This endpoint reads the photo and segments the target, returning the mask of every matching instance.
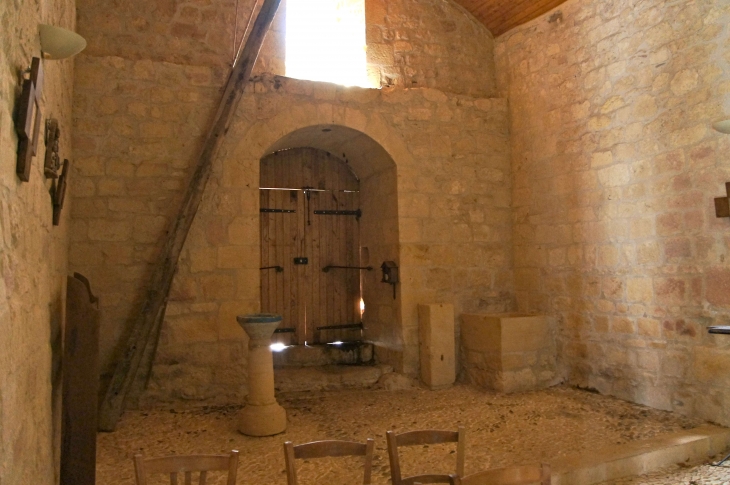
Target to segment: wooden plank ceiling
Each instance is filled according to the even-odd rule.
[[[496,37],[513,28],[529,21],[547,12],[566,1],[567,0],[455,0],[486,26],[492,33]]]

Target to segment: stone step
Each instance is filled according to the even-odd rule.
[[[373,360],[374,351],[372,343],[364,342],[344,342],[340,344],[299,345],[287,347],[280,351],[273,352],[274,367],[297,366],[352,365],[370,364]]]
[[[621,478],[640,475],[659,470],[672,465],[679,464],[691,465],[700,463],[715,455],[725,452],[730,445],[730,429],[711,425],[704,425],[696,428],[664,435],[655,438],[606,447],[596,450],[588,450],[584,453],[557,458],[550,463],[553,475],[552,485],[588,485],[602,483],[610,483]]]
[[[323,366],[308,366],[296,367],[290,366],[274,369],[276,392],[290,392],[313,391],[349,389],[360,389],[373,387],[383,374],[392,373],[392,367],[385,365],[361,365],[357,366],[337,365],[327,365]]]

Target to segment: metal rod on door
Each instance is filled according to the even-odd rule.
[[[363,267],[349,266],[345,266],[329,265],[322,268],[323,273],[324,272],[329,272],[330,269],[354,269],[371,271],[374,270],[372,266]]]
[[[316,330],[320,331],[324,330],[347,329],[363,329],[363,324],[361,323],[358,323],[354,324],[347,324],[327,326],[320,326],[316,327]]]

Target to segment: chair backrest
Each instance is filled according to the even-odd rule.
[[[238,460],[238,450],[233,450],[229,455],[177,455],[155,458],[145,458],[139,454],[134,456],[137,485],[147,485],[147,476],[151,474],[170,474],[170,485],[178,485],[178,475],[182,474],[184,481],[184,485],[192,485],[192,476],[193,472],[199,472],[198,485],[205,485],[208,471],[228,471],[227,485],[235,485]]]
[[[456,477],[452,474],[424,474],[405,477],[401,476],[398,447],[417,445],[447,443],[453,442],[457,443],[456,460],[456,476],[463,476],[464,464],[465,432],[464,427],[459,427],[457,431],[425,430],[412,431],[398,434],[390,430],[386,433],[392,481],[393,485],[412,485],[416,483],[454,483]]]
[[[534,484],[545,485],[550,485],[551,481],[551,470],[549,464],[535,465],[511,466],[501,468],[497,468],[475,473],[461,478],[457,481],[457,485],[530,485]]]
[[[287,480],[288,485],[298,485],[294,459],[301,459],[319,458],[328,457],[359,456],[365,456],[363,484],[367,485],[371,484],[372,455],[373,456],[374,443],[373,439],[368,438],[366,443],[355,442],[339,440],[329,440],[317,441],[301,444],[296,446],[290,441],[284,442],[284,450],[286,466]]]

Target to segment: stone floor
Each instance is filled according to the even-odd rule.
[[[97,482],[105,485],[134,484],[132,456],[138,452],[148,456],[189,453],[217,453],[235,449],[240,451],[238,484],[286,484],[282,444],[286,439],[297,443],[321,439],[348,439],[362,441],[371,436],[376,442],[372,484],[389,484],[389,470],[384,433],[389,429],[400,431],[425,428],[452,429],[461,424],[467,428],[466,473],[512,463],[544,461],[609,445],[644,439],[698,425],[698,421],[579,390],[561,387],[521,394],[499,395],[460,385],[444,391],[411,390],[403,391],[351,391],[292,393],[280,397],[281,404],[287,409],[289,425],[286,434],[265,438],[249,438],[235,432],[237,406],[154,410],[126,412],[115,433],[99,434]],[[361,462],[353,457],[298,464],[300,484],[330,484],[361,483]],[[703,466],[694,468],[679,468],[616,483],[623,485],[657,484],[721,484],[730,481],[730,469]],[[439,445],[429,447],[412,447],[400,455],[404,474],[454,469],[453,446]]]

